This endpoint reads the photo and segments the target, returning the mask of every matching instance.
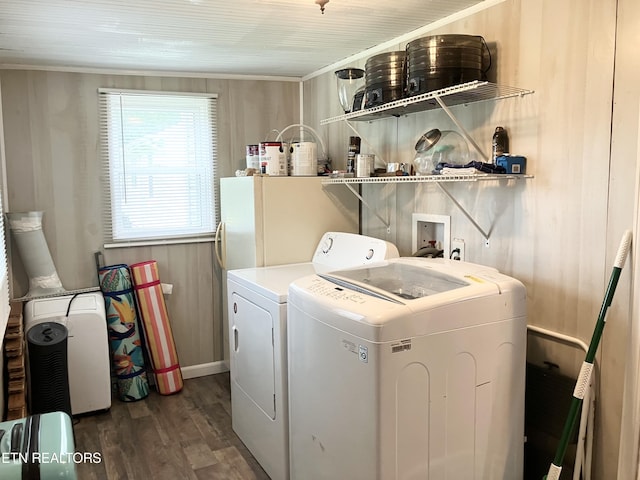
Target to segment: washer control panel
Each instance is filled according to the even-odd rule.
[[[366,303],[368,295],[348,289],[327,281],[319,277],[311,279],[311,283],[308,287],[308,291],[315,296],[330,298],[341,301],[347,301],[359,304]]]

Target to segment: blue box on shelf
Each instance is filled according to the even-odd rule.
[[[506,171],[506,174],[526,174],[526,157],[517,155],[509,155],[507,154],[496,157],[496,165],[504,167]]]

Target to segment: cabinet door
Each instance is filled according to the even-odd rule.
[[[258,255],[257,250],[262,235],[257,225],[262,223],[258,221],[260,213],[256,211],[256,198],[255,194],[256,184],[254,177],[238,177],[236,178],[221,178],[220,183],[220,195],[221,221],[224,225],[224,234],[222,249],[224,253],[225,263],[224,267],[228,270],[259,266],[263,265],[262,253]]]
[[[273,319],[271,312],[234,292],[231,296],[230,314],[231,318],[231,378],[270,418],[275,419],[275,412],[274,397],[275,393],[274,372]]]

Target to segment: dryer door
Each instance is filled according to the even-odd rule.
[[[265,309],[234,292],[231,297],[232,303],[230,310],[231,320],[231,345],[232,379],[270,418],[275,419],[274,349],[273,344],[273,318],[270,312]]]

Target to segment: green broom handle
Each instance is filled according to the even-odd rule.
[[[548,473],[544,476],[542,480],[558,480],[560,476],[562,465],[568,444],[575,425],[584,396],[589,387],[593,364],[598,346],[606,323],[606,312],[612,301],[622,269],[626,261],[632,238],[631,232],[627,229],[620,244],[603,302],[587,353],[578,377],[569,411],[555,456]]]

